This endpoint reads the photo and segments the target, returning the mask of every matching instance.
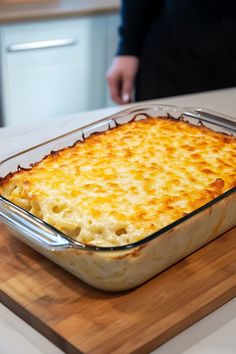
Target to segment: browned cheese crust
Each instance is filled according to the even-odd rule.
[[[203,126],[194,126],[189,123],[161,117],[163,118],[150,118],[121,125],[104,133],[92,135],[83,142],[78,142],[73,146],[51,154],[28,170],[22,169],[3,178],[0,182],[0,193],[9,200],[34,214],[63,232],[83,242],[100,246],[114,246],[135,242],[173,222],[210,201],[236,185],[236,137],[215,132]]]

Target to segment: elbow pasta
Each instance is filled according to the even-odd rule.
[[[235,137],[215,132],[203,126],[195,126],[190,123],[163,117],[157,118],[150,117],[139,121],[133,121],[102,133],[92,135],[84,141],[49,155],[29,169],[20,169],[0,180],[0,194],[19,206],[27,210],[71,237],[84,243],[100,246],[117,246],[133,243],[164,227],[205,204],[236,185],[236,141]]]

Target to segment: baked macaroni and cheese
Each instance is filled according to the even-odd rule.
[[[79,141],[73,146],[50,154],[29,169],[22,169],[3,178],[0,182],[0,194],[14,203],[32,213],[71,237],[84,243],[100,246],[116,246],[136,242],[198,208],[236,185],[236,137],[215,132],[203,126],[195,126],[183,121],[163,117],[157,118],[149,118],[128,123],[102,133],[92,135],[83,142]]]

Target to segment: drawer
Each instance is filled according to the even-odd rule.
[[[4,125],[11,125],[32,122],[39,119],[46,120],[86,110],[95,109],[104,106],[105,96],[105,65],[106,61],[105,54],[106,42],[105,38],[106,24],[102,16],[70,19],[36,23],[10,25],[2,27],[1,57],[2,86],[4,109]]]
[[[89,34],[89,30],[93,21],[89,18],[81,18],[79,19],[60,20],[54,21],[47,21],[32,23],[21,24],[7,25],[2,28],[2,38],[4,46],[4,50],[8,50],[9,46],[17,44],[29,43],[33,42],[42,41],[48,41],[58,39],[70,38],[71,39],[82,40]]]

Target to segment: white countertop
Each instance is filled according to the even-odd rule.
[[[223,306],[197,323],[154,351],[155,354],[236,354],[236,298]],[[46,124],[35,123],[35,125],[4,128],[0,129],[0,160],[21,150],[51,138],[59,135],[83,125],[116,112],[122,107],[113,107],[96,111],[82,113],[72,116],[58,118],[57,121],[51,121]],[[64,353],[40,334],[1,304],[0,305],[0,354],[61,354]],[[172,104],[182,106],[203,107],[230,115],[236,120],[236,88],[229,89],[157,100],[158,103]]]

